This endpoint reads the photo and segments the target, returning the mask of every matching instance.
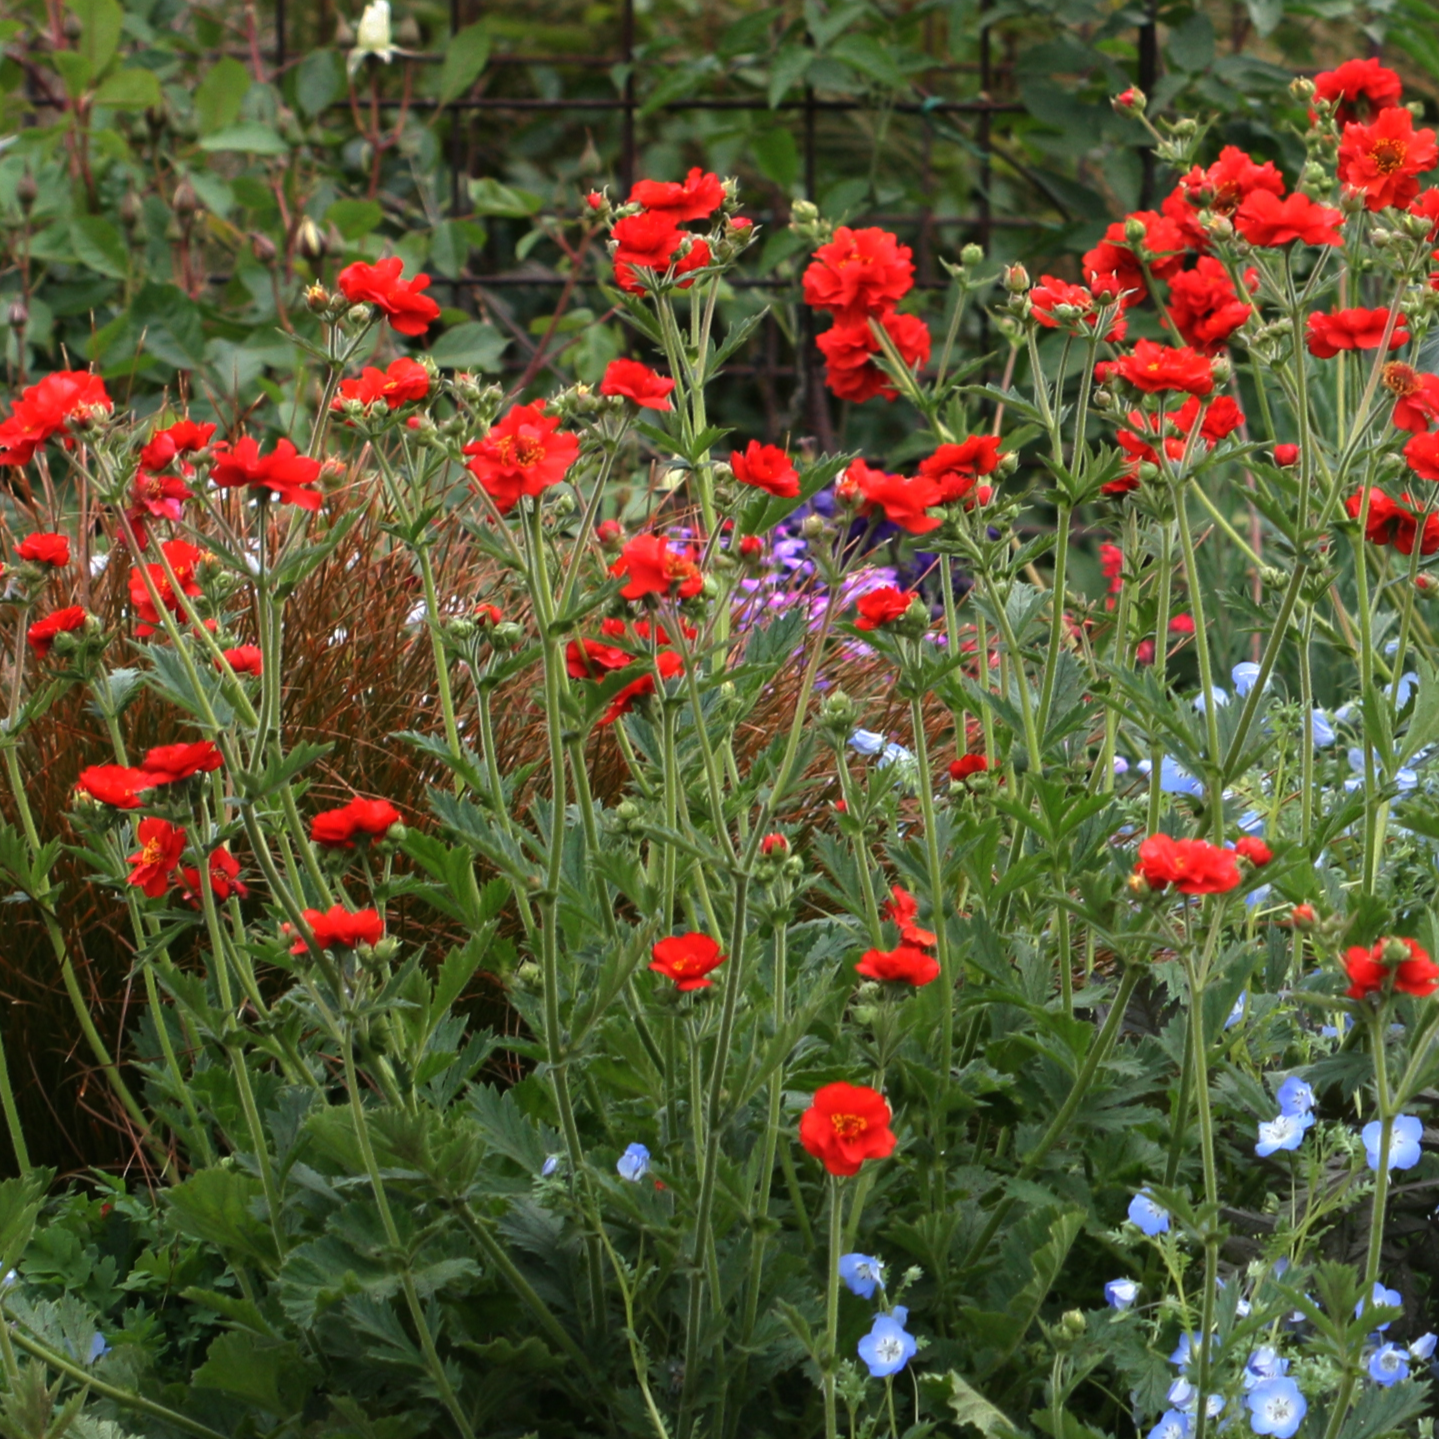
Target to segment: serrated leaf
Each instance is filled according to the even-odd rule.
[[[438,99],[441,106],[450,104],[470,89],[487,65],[491,48],[488,27],[481,21],[463,27],[446,42],[440,78]]]
[[[278,1342],[244,1330],[223,1333],[211,1343],[205,1362],[193,1375],[190,1382],[198,1389],[216,1390],[281,1418],[294,1414],[319,1376],[319,1367],[304,1359],[293,1341]]]

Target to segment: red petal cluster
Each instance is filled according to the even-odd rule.
[[[693,167],[683,182],[640,181],[631,190],[630,203],[642,206],[641,212],[618,219],[611,232],[616,245],[613,257],[615,282],[627,293],[642,294],[645,289],[635,274],[636,268],[651,270],[661,279],[672,270],[676,280],[710,264],[712,256],[707,239],[678,228],[685,222],[708,219],[725,202],[724,186],[714,174]],[[680,288],[689,288],[695,281],[680,279]]]
[[[640,362],[618,357],[609,363],[601,382],[600,392],[603,396],[628,398],[639,407],[668,412],[672,407],[669,397],[675,386],[675,380],[660,375]]]
[[[149,898],[158,898],[168,890],[171,875],[178,865],[186,844],[186,831],[161,818],[147,817],[139,822],[136,834],[142,848],[126,860],[132,867],[126,882],[137,887]]]
[[[1204,355],[1213,355],[1221,351],[1230,336],[1243,325],[1253,311],[1253,306],[1239,297],[1223,265],[1212,256],[1202,256],[1193,268],[1174,275],[1169,282],[1168,307],[1171,319],[1188,345]],[[1257,272],[1251,270],[1245,280],[1251,290],[1257,286]]]
[[[1401,938],[1399,942],[1407,949],[1409,957],[1392,966],[1385,958],[1385,950],[1393,940],[1382,938],[1370,949],[1352,947],[1346,951],[1344,966],[1351,983],[1345,993],[1352,999],[1363,999],[1382,990],[1392,976],[1394,990],[1416,997],[1429,997],[1439,986],[1439,970],[1426,951],[1410,938]]]
[[[887,521],[912,534],[923,534],[938,528],[943,519],[928,514],[927,510],[941,502],[941,489],[935,481],[925,476],[907,477],[886,472],[870,466],[863,459],[855,459],[848,467],[837,489],[841,494],[850,486],[855,494],[862,496],[866,514],[879,507]]]
[[[431,383],[430,373],[423,365],[407,357],[398,357],[383,371],[373,367],[365,366],[359,378],[342,381],[332,407],[338,409],[348,400],[356,400],[367,406],[383,401],[391,411],[405,404],[422,401],[428,396]]]
[[[399,812],[387,801],[356,797],[345,805],[316,814],[311,821],[310,838],[312,842],[329,849],[353,849],[357,838],[364,842],[384,835],[391,826],[402,821]]]
[[[803,277],[804,301],[811,307],[832,313],[837,325],[862,325],[872,316],[886,315],[912,287],[914,271],[911,248],[900,244],[894,234],[877,227],[858,229],[837,226],[831,241],[817,249]]]
[[[1433,168],[1439,158],[1439,149],[1432,129],[1413,129],[1413,117],[1407,108],[1392,106],[1382,109],[1371,124],[1348,123],[1344,127],[1339,150],[1339,178],[1348,186],[1363,192],[1368,211],[1407,206],[1419,193],[1418,175]]]
[[[352,912],[337,903],[324,912],[307,908],[302,914],[320,949],[355,948],[363,944],[376,945],[383,936],[383,921],[376,909],[368,908]],[[291,948],[291,954],[302,955],[308,951],[304,939],[297,939]]]
[[[1268,190],[1255,190],[1243,201],[1234,217],[1234,224],[1239,233],[1253,245],[1261,247],[1280,247],[1297,241],[1307,245],[1338,245],[1343,241],[1340,232],[1343,217],[1339,210],[1319,204],[1298,191],[1283,199]]]
[[[1049,275],[1043,275],[1029,293],[1032,317],[1044,328],[1064,328],[1071,333],[1080,334],[1093,330],[1098,325],[1100,305],[1094,294],[1085,286],[1073,284]],[[1122,343],[1127,333],[1127,323],[1122,317],[1115,320],[1103,338],[1110,343]],[[1078,312],[1077,316],[1066,318],[1057,317],[1054,313],[1056,306],[1066,306]]]
[[[223,758],[217,746],[209,739],[154,747],[147,752],[139,767],[150,774],[156,784],[171,784],[186,780],[197,774],[214,772],[222,766]]]
[[[934,482],[939,490],[939,504],[962,502],[966,510],[971,509],[976,501],[987,503],[988,497],[979,492],[986,487],[978,486],[978,479],[994,473],[1003,457],[999,436],[971,435],[961,442],[943,444],[917,468],[920,477]]]
[[[1341,126],[1350,122],[1368,120],[1383,110],[1397,105],[1402,97],[1402,83],[1397,73],[1381,64],[1377,58],[1351,59],[1330,70],[1314,76],[1315,99],[1334,105],[1334,118]]]
[[[579,454],[579,436],[559,429],[559,418],[544,413],[541,401],[512,407],[489,431],[485,438],[465,446],[463,453],[470,457],[467,467],[482,490],[489,496],[502,514],[509,512],[522,496],[537,497],[547,488],[563,480]]]
[[[1365,538],[1372,544],[1393,547],[1406,557],[1412,554],[1419,535],[1419,518],[1421,509],[1406,492],[1398,502],[1377,487],[1368,489],[1368,508],[1365,523]],[[1424,522],[1420,553],[1427,556],[1439,550],[1439,514],[1429,514]],[[1408,456],[1412,467],[1425,478],[1439,478],[1439,455],[1431,454],[1428,458]],[[1360,519],[1365,507],[1365,491],[1359,490],[1345,500],[1345,508],[1351,518]],[[1431,436],[1417,436],[1406,449],[1406,455],[1417,441],[1439,438]],[[1415,464],[1416,458],[1420,458],[1424,469]],[[1432,469],[1433,475],[1425,474],[1425,469]]]
[[[727,959],[717,942],[709,936],[696,932],[668,937],[654,944],[649,969],[674,981],[678,992],[685,993],[712,987],[712,982],[707,976]]]
[[[215,446],[215,461],[211,471],[211,482],[221,488],[246,488],[268,491],[281,503],[291,503],[307,511],[317,511],[323,499],[318,491],[309,488],[318,478],[321,466],[319,461],[299,454],[290,439],[280,439],[271,453],[262,456],[256,439],[245,437],[230,445],[223,442]]]
[[[1234,852],[1198,839],[1175,840],[1163,833],[1150,836],[1141,843],[1136,870],[1152,890],[1161,891],[1172,885],[1181,893],[1191,895],[1223,893],[1235,888],[1242,882]]]
[[[917,595],[915,591],[902,591],[892,586],[883,586],[870,591],[858,598],[857,605],[859,616],[855,621],[856,629],[871,631],[892,624],[906,614]]]
[[[1140,339],[1132,352],[1115,362],[1115,372],[1136,388],[1146,393],[1185,393],[1198,397],[1208,395],[1213,387],[1213,376],[1209,359],[1188,347],[1168,347],[1146,339]]]
[[[1121,293],[1125,307],[1146,296],[1145,264],[1152,276],[1167,280],[1181,268],[1187,244],[1186,237],[1172,219],[1156,211],[1145,210],[1135,212],[1108,227],[1103,240],[1083,256],[1081,262],[1086,282],[1093,293]],[[1144,237],[1136,243],[1127,238],[1127,226],[1136,221],[1144,226]]]
[[[1390,324],[1390,310],[1383,307],[1375,309],[1353,308],[1334,311],[1330,313],[1316,312],[1309,315],[1306,324],[1306,344],[1311,354],[1320,359],[1332,358],[1341,352],[1378,349]],[[1401,314],[1395,318],[1389,340],[1389,348],[1396,348],[1408,342],[1407,318]]]
[[[56,568],[68,566],[71,557],[68,537],[62,533],[38,532],[28,536],[17,544],[16,553],[19,559]]]
[[[35,385],[24,390],[10,417],[0,424],[0,465],[25,465],[46,441],[65,430],[69,421],[89,411],[111,411],[114,405],[100,376],[87,371],[60,371],[45,377]]]
[[[361,262],[353,263],[340,272],[337,281],[340,290],[351,303],[372,303],[385,315],[394,330],[409,336],[423,335],[440,313],[439,305],[423,292],[431,284],[429,275],[418,274],[408,281],[402,280],[403,260],[397,256],[390,256],[372,265]]]
[[[891,401],[898,395],[891,379],[873,360],[882,348],[867,318],[857,323],[838,323],[817,337],[816,344],[826,359],[826,384],[839,400],[861,404],[877,395]],[[913,370],[927,363],[931,350],[931,335],[925,323],[915,316],[889,311],[876,316],[906,366]]]
[[[248,887],[239,880],[240,864],[225,846],[221,846],[210,853],[208,860],[208,881],[210,890],[216,900],[222,902],[234,894],[240,898],[246,898],[249,892]],[[202,901],[199,895],[200,883],[198,868],[190,866],[182,866],[180,872],[183,883],[181,897],[195,908],[201,908]]]
[[[163,563],[149,563],[143,569],[131,568],[129,580],[129,596],[137,618],[137,634],[144,637],[154,633],[161,623],[160,615],[145,580],[145,574],[164,607],[183,619],[186,614],[183,599],[201,594],[201,588],[195,580],[195,571],[204,554],[197,547],[184,540],[165,541],[161,548],[180,587],[178,595],[173,589]]]
[[[745,485],[763,490],[773,496],[781,498],[797,498],[800,493],[799,477],[787,453],[778,447],[751,440],[744,451],[731,452],[730,463],[736,480]]]
[[[806,1151],[821,1161],[828,1172],[838,1176],[854,1176],[865,1160],[889,1157],[898,1142],[890,1127],[891,1111],[883,1096],[872,1088],[839,1082],[824,1086],[817,1091],[810,1106],[801,1117],[798,1136]]]
[[[665,596],[675,593],[681,598],[693,598],[703,587],[703,579],[691,548],[672,545],[662,537],[652,534],[641,534],[626,542],[610,569],[611,575],[627,577],[627,582],[620,592],[623,598],[634,600],[650,595]]]
[[[58,633],[73,632],[83,627],[87,619],[87,611],[81,606],[68,606],[52,612],[29,626],[26,632],[27,642],[38,658],[47,658]]]

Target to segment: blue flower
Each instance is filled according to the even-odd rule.
[[[1146,1190],[1135,1195],[1128,1208],[1128,1218],[1139,1227],[1144,1234],[1151,1237],[1168,1231],[1170,1227],[1170,1217],[1167,1211],[1157,1204]]]
[[[1372,1301],[1376,1305],[1398,1309],[1402,1309],[1402,1297],[1398,1291],[1388,1289],[1379,1281],[1375,1281],[1372,1291]],[[1356,1305],[1354,1313],[1356,1318],[1360,1317],[1366,1307],[1366,1300],[1362,1297]],[[1379,1332],[1384,1332],[1390,1327],[1388,1322],[1375,1326]]]
[[[548,1178],[555,1174],[558,1169],[560,1162],[560,1156],[557,1154],[549,1154],[544,1161],[540,1172],[542,1177]]]
[[[1431,1332],[1423,1335],[1411,1342],[1409,1346],[1410,1355],[1416,1360],[1421,1362],[1429,1360],[1433,1356],[1436,1346],[1436,1335]]]
[[[1289,1367],[1289,1361],[1281,1356],[1273,1346],[1263,1346],[1251,1353],[1242,1376],[1245,1389],[1251,1389],[1261,1382],[1285,1376]]]
[[[1402,710],[1407,702],[1409,697],[1419,682],[1417,674],[1408,671],[1399,677],[1395,691],[1395,710]]]
[[[104,1339],[102,1334],[97,1331],[92,1337],[88,1349],[85,1361],[88,1364],[93,1364],[110,1351],[110,1347]]]
[[[643,1144],[631,1143],[616,1163],[616,1169],[620,1176],[627,1180],[637,1182],[649,1172],[650,1151]]]
[[[1187,1439],[1191,1432],[1191,1421],[1189,1415],[1175,1409],[1170,1409],[1163,1414],[1145,1439]]]
[[[904,1328],[908,1311],[904,1306],[898,1306],[889,1314],[880,1314],[875,1317],[871,1331],[858,1342],[857,1350],[859,1358],[868,1366],[871,1377],[884,1378],[900,1372],[917,1351],[917,1341]]]
[[[1253,662],[1242,662],[1235,665],[1230,672],[1236,695],[1246,697],[1260,675],[1260,665]]]
[[[871,756],[882,751],[887,743],[883,735],[862,729],[857,729],[850,737],[848,743],[850,748],[865,756]]]
[[[1423,1123],[1417,1117],[1402,1114],[1395,1117],[1391,1129],[1388,1157],[1388,1169],[1408,1169],[1417,1164],[1421,1156],[1420,1142],[1423,1132]],[[1369,1167],[1377,1172],[1380,1162],[1382,1127],[1379,1121],[1373,1121],[1364,1127],[1361,1135],[1366,1151],[1366,1161]]]
[[[1386,1343],[1371,1355],[1367,1367],[1370,1377],[1383,1387],[1388,1387],[1409,1377],[1409,1356],[1405,1350],[1392,1343]]]
[[[1307,1404],[1296,1383],[1287,1377],[1265,1379],[1248,1392],[1245,1401],[1250,1411],[1250,1427],[1255,1434],[1272,1436],[1276,1439],[1290,1439],[1297,1431],[1307,1412]]]
[[[1258,1125],[1258,1142],[1254,1150],[1258,1157],[1267,1157],[1278,1150],[1294,1151],[1298,1149],[1308,1128],[1315,1122],[1312,1114],[1291,1115],[1282,1113],[1272,1120]]]
[[[838,1262],[838,1275],[854,1295],[866,1299],[872,1298],[876,1288],[884,1288],[883,1271],[884,1267],[881,1260],[855,1252],[841,1256]]]
[[[1170,755],[1165,755],[1161,763],[1160,788],[1162,792],[1187,794],[1195,796],[1203,796],[1203,785],[1184,769]],[[1140,760],[1137,766],[1141,773],[1147,776],[1151,773],[1152,765],[1150,760]]]
[[[1217,707],[1227,706],[1229,699],[1228,693],[1221,687],[1213,685],[1213,691]],[[1193,700],[1193,706],[1200,713],[1205,713],[1206,703],[1205,693],[1201,691]]]
[[[1311,1085],[1296,1075],[1290,1075],[1280,1086],[1277,1097],[1281,1115],[1307,1115],[1313,1110],[1316,1101],[1314,1092]]]
[[[1122,1278],[1107,1282],[1104,1287],[1104,1294],[1107,1304],[1118,1310],[1126,1310],[1135,1302],[1141,1286],[1132,1279]]]
[[[1238,1024],[1243,1018],[1246,1012],[1247,992],[1241,992],[1234,1004],[1224,1024],[1224,1029],[1228,1030]]]
[[[1317,748],[1326,748],[1334,743],[1337,737],[1337,733],[1327,716],[1321,710],[1315,709],[1311,711],[1311,729],[1313,745]]]
[[[1347,1033],[1354,1023],[1353,1016],[1348,1014],[1338,1015],[1338,1026],[1321,1026],[1320,1033],[1322,1037],[1331,1038],[1337,1038]]]
[[[1113,760],[1113,769],[1116,776],[1127,774],[1130,767],[1129,762],[1124,756],[1116,755]]]

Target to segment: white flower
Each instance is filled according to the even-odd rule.
[[[357,27],[357,43],[348,56],[347,69],[352,79],[368,55],[373,55],[383,63],[390,64],[394,53],[391,31],[389,0],[369,0]]]

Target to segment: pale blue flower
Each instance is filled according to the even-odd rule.
[[[1409,1377],[1409,1356],[1405,1350],[1392,1343],[1386,1343],[1372,1354],[1368,1362],[1367,1370],[1371,1378],[1381,1386],[1388,1387]]]
[[[859,1358],[868,1366],[871,1377],[884,1378],[900,1372],[917,1352],[917,1341],[904,1328],[908,1311],[904,1306],[898,1306],[889,1314],[881,1313],[875,1317],[871,1331],[859,1340],[857,1350]]]
[[[1277,1097],[1281,1114],[1286,1115],[1308,1115],[1314,1107],[1316,1100],[1312,1086],[1297,1075],[1290,1075],[1280,1086]]]
[[[1128,1208],[1128,1217],[1146,1235],[1151,1237],[1168,1231],[1170,1227],[1170,1217],[1167,1211],[1157,1204],[1146,1190],[1135,1195]]]
[[[1265,817],[1263,812],[1255,809],[1251,809],[1242,814],[1237,821],[1237,827],[1243,834],[1259,836],[1263,836],[1265,825]]]
[[[910,750],[896,742],[890,742],[884,746],[879,762],[879,767],[883,768],[896,764],[903,765],[915,763],[915,756]]]
[[[1242,1375],[1243,1383],[1246,1389],[1251,1389],[1261,1382],[1281,1377],[1287,1373],[1289,1366],[1289,1361],[1281,1356],[1273,1346],[1262,1346],[1251,1354]]]
[[[1189,1412],[1197,1406],[1198,1389],[1188,1379],[1181,1377],[1173,1381],[1166,1394],[1166,1401],[1171,1409]]]
[[[1104,1295],[1107,1303],[1116,1310],[1126,1310],[1135,1302],[1141,1287],[1134,1279],[1122,1278],[1107,1282],[1104,1287]]]
[[[1261,666],[1253,662],[1241,662],[1232,667],[1231,677],[1236,695],[1246,697],[1259,677]]]
[[[1406,704],[1409,697],[1418,684],[1418,675],[1412,672],[1405,672],[1399,679],[1395,688],[1394,701],[1396,709],[1402,710]]]
[[[1423,1122],[1416,1117],[1402,1114],[1395,1117],[1391,1129],[1388,1157],[1388,1169],[1409,1169],[1418,1163],[1421,1156],[1420,1142],[1423,1132]],[[1366,1161],[1369,1167],[1377,1172],[1379,1167],[1382,1132],[1381,1123],[1377,1120],[1365,1125],[1361,1135],[1366,1151]]]
[[[1291,1115],[1282,1113],[1271,1120],[1258,1125],[1258,1142],[1254,1150],[1258,1157],[1267,1157],[1278,1150],[1293,1151],[1298,1149],[1304,1138],[1306,1131],[1315,1122],[1312,1114]]]
[[[1191,1421],[1188,1415],[1178,1410],[1172,1409],[1162,1414],[1159,1420],[1146,1437],[1146,1439],[1188,1439],[1191,1432]]]
[[[627,1180],[637,1182],[649,1172],[650,1153],[645,1145],[638,1143],[631,1143],[617,1162],[616,1169],[620,1176]]]
[[[1334,743],[1337,737],[1336,731],[1325,713],[1317,708],[1311,711],[1311,729],[1313,745],[1317,748],[1326,748]]]
[[[101,1334],[97,1331],[92,1337],[88,1349],[85,1362],[92,1365],[110,1351],[110,1347],[106,1342]]]
[[[1250,1427],[1254,1434],[1272,1436],[1276,1439],[1292,1439],[1307,1413],[1307,1404],[1296,1383],[1287,1376],[1263,1380],[1247,1393],[1245,1401],[1250,1411]]]
[[[1354,777],[1345,781],[1345,789],[1352,792],[1362,786],[1365,761],[1364,751],[1356,746],[1347,750],[1347,758]],[[1394,782],[1400,791],[1414,790],[1418,783],[1418,775],[1414,770],[1406,768],[1398,771],[1394,776]],[[1376,775],[1382,774],[1376,754],[1375,759]]]
[[[1234,1004],[1224,1024],[1224,1029],[1228,1030],[1238,1024],[1243,1018],[1246,1012],[1247,992],[1241,992]],[[1252,894],[1248,899],[1253,900]]]
[[[854,1295],[866,1299],[872,1298],[876,1288],[884,1288],[883,1267],[881,1260],[855,1252],[841,1256],[838,1262],[838,1275]]]
[[[1213,685],[1213,691],[1217,707],[1227,706],[1229,699],[1229,694],[1221,687]],[[1194,697],[1193,706],[1201,714],[1205,712],[1206,704],[1206,694],[1202,691]]]
[[[1398,1291],[1387,1289],[1381,1282],[1376,1280],[1373,1286],[1371,1297],[1374,1305],[1398,1309],[1402,1309],[1402,1297]],[[1366,1306],[1366,1300],[1362,1298],[1357,1302],[1354,1312],[1356,1318],[1361,1316]],[[1376,1325],[1377,1331],[1382,1333],[1390,1327],[1389,1321]]]
[[[1128,773],[1130,766],[1129,761],[1123,756],[1115,755],[1113,762],[1113,771],[1116,776],[1121,776]]]
[[[1160,788],[1163,793],[1180,793],[1198,796],[1203,795],[1203,785],[1184,769],[1169,755],[1164,755],[1161,763]],[[1147,759],[1138,761],[1139,772],[1147,776],[1151,773],[1152,763]]]
[[[557,1154],[549,1154],[544,1161],[540,1172],[542,1177],[551,1177],[557,1172],[560,1162],[560,1156]]]
[[[1423,1335],[1411,1342],[1409,1346],[1410,1355],[1416,1360],[1421,1362],[1429,1360],[1433,1356],[1436,1346],[1436,1335],[1431,1332]]]
[[[862,729],[857,729],[850,737],[848,743],[850,748],[865,756],[871,756],[880,752],[885,746],[887,742],[884,736],[875,732]]]
[[[1354,1023],[1353,1016],[1348,1014],[1338,1015],[1338,1026],[1325,1025],[1321,1027],[1320,1032],[1321,1036],[1329,1038],[1337,1038],[1347,1033]]]

